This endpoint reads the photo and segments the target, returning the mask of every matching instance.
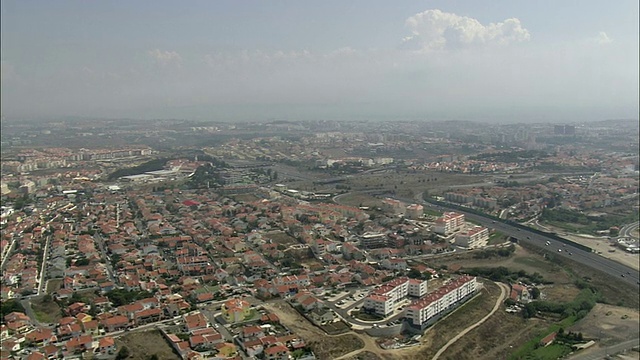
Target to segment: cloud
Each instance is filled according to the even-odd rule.
[[[601,31],[597,36],[591,39],[593,42],[599,45],[604,45],[612,43],[614,41],[603,31]]]
[[[403,44],[408,47],[420,50],[435,50],[449,48],[456,48],[487,44],[507,45],[511,43],[527,41],[531,38],[528,30],[522,27],[519,19],[515,18],[506,19],[502,22],[483,25],[477,19],[444,12],[437,9],[422,12],[409,17],[404,24],[411,30],[412,35],[403,38]]]
[[[182,58],[180,54],[174,51],[163,51],[158,49],[154,49],[147,52],[147,54],[153,58],[159,65],[164,66],[174,65],[175,66],[180,67],[182,62]]]

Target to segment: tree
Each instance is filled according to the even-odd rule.
[[[123,346],[117,354],[116,358],[114,359],[118,360],[122,360],[125,359],[129,357],[130,353],[127,347],[125,346]]]
[[[540,291],[537,287],[533,287],[531,291],[531,297],[534,299],[538,299],[540,296]]]

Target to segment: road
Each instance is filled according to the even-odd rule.
[[[491,312],[477,322],[468,327],[456,336],[447,342],[434,356],[431,360],[436,360],[452,345],[466,334],[482,324],[494,314],[498,310],[505,299],[506,295],[509,291],[508,287],[504,284],[500,283],[496,283],[500,286],[501,293],[494,306]]]
[[[104,240],[101,235],[97,232],[94,235],[94,242],[99,245],[98,246],[101,254],[101,257],[105,264],[110,281],[116,284],[113,268],[111,262],[108,257],[107,252],[104,245]]]
[[[602,257],[595,253],[586,251],[569,244],[560,243],[553,238],[538,234],[534,232],[497,221],[497,222],[487,217],[448,207],[430,204],[424,201],[419,201],[424,207],[442,211],[443,210],[454,211],[465,214],[465,218],[488,228],[493,228],[506,235],[515,238],[520,242],[547,250],[555,256],[564,257],[616,278],[632,286],[636,289],[640,288],[640,276],[639,271],[609,259]],[[413,203],[417,200],[405,199],[397,199]],[[547,241],[551,242],[549,246],[545,245]]]
[[[624,237],[628,237],[636,240],[640,240],[639,239],[638,235],[635,235],[635,231],[640,227],[640,222],[634,222],[636,223],[629,224],[622,227],[619,233],[619,238]]]
[[[566,359],[571,360],[597,360],[608,359],[610,355],[613,355],[621,353],[634,347],[640,346],[640,339],[633,339],[611,346],[586,354],[581,353],[571,356]],[[631,356],[637,356],[637,353],[633,353],[635,354]]]
[[[46,291],[45,283],[47,264],[49,256],[49,248],[51,237],[51,235],[47,235],[45,242],[40,273],[37,292],[37,295],[41,295],[42,293]]]

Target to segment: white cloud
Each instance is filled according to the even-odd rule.
[[[422,12],[408,18],[404,24],[411,30],[412,35],[403,39],[404,44],[420,50],[434,50],[455,47],[466,47],[481,44],[492,44],[505,45],[515,42],[529,41],[530,37],[529,31],[522,27],[519,19],[515,18],[507,19],[502,22],[483,25],[477,19],[444,12],[436,9]]]
[[[182,58],[180,54],[174,51],[163,51],[158,49],[154,49],[147,52],[147,54],[153,58],[156,62],[162,66],[174,65],[180,67],[182,62]]]
[[[603,31],[601,31],[597,36],[591,39],[593,42],[599,45],[604,45],[612,43],[614,41]]]

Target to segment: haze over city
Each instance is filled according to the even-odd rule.
[[[506,1],[404,1],[399,3],[378,1],[278,1],[154,2],[3,1],[1,5],[1,110],[4,119],[40,119],[68,117],[163,119],[168,118],[220,121],[253,120],[459,120],[514,122],[588,121],[610,119],[638,119],[638,1],[542,1],[529,3]]]

